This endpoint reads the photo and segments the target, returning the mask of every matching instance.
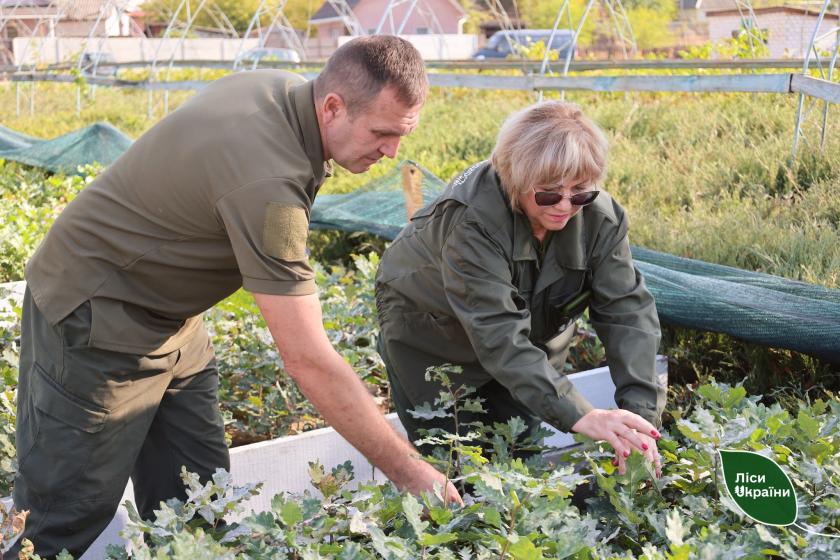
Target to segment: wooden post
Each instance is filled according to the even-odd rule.
[[[410,219],[423,205],[423,199],[421,186],[422,180],[422,174],[419,168],[412,163],[407,162],[401,167],[402,179],[402,183],[406,209],[407,219]]]

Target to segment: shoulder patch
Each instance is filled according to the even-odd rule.
[[[266,207],[263,229],[263,249],[267,255],[285,261],[298,261],[306,259],[306,243],[308,235],[309,225],[308,217],[304,208],[277,202],[269,202]]]

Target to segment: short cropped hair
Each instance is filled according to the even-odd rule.
[[[531,106],[508,117],[501,128],[491,158],[491,163],[498,174],[514,210],[519,210],[519,195],[535,187],[557,184],[566,181],[585,182],[594,186],[600,184],[605,177],[607,164],[608,142],[602,130],[574,104],[557,101],[545,101]]]
[[[346,43],[334,52],[315,81],[314,88],[315,98],[321,100],[330,92],[338,93],[344,101],[351,116],[368,107],[385,87],[394,87],[398,101],[411,108],[425,103],[428,82],[422,57],[414,46],[402,38],[386,35],[373,35],[354,39]]]

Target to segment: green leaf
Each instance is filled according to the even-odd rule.
[[[729,409],[740,403],[746,395],[746,389],[742,386],[738,386],[732,388],[728,390],[724,398],[722,405],[725,408]]]
[[[436,418],[445,418],[449,416],[446,410],[441,408],[433,408],[428,402],[407,411],[413,417],[419,419],[428,420]]]
[[[712,440],[703,433],[701,428],[694,423],[688,420],[679,420],[676,424],[677,429],[689,440],[699,443],[707,443]]]
[[[420,544],[424,546],[436,546],[458,540],[458,534],[450,532],[433,534],[424,533],[419,540]]]
[[[700,386],[696,389],[696,393],[704,399],[711,401],[717,404],[721,404],[723,401],[722,388],[719,384],[716,383],[712,384],[705,384]]]
[[[482,472],[480,475],[481,480],[489,487],[500,492],[504,491],[503,490],[502,483],[501,479],[497,476],[493,474],[486,472]]]
[[[501,526],[501,516],[498,510],[490,507],[485,507],[480,510],[483,516],[483,520],[487,523],[497,528]]]
[[[303,520],[302,512],[300,507],[296,502],[290,501],[286,501],[282,506],[279,513],[281,518],[286,525],[290,526],[290,527]]]
[[[797,517],[797,511],[795,491],[789,477],[773,460],[754,452],[733,450],[719,450],[723,471],[725,484],[731,497],[744,514],[762,523],[784,526],[794,523]]]
[[[263,531],[270,531],[276,527],[275,520],[272,514],[268,512],[261,512],[251,516],[247,521],[248,526],[254,529],[259,529]]]
[[[473,398],[471,399],[465,399],[459,408],[463,412],[470,412],[479,414],[487,412],[482,403],[483,403],[484,399],[482,398]]]
[[[517,541],[512,544],[509,548],[508,551],[512,558],[516,560],[542,560],[544,557],[542,552],[544,547],[538,547],[526,537],[520,536]]]
[[[441,507],[431,507],[429,510],[429,514],[433,521],[438,525],[444,525],[452,519],[453,515],[452,511],[445,507]]]
[[[422,510],[422,506],[418,500],[413,495],[407,494],[403,498],[401,503],[404,515],[414,531],[416,537],[421,538],[429,524],[426,522],[421,520]]]
[[[812,440],[818,437],[820,430],[820,423],[804,411],[800,410],[797,416],[797,425],[802,432],[811,440]]]

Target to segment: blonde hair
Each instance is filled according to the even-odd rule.
[[[585,182],[595,184],[601,183],[606,173],[608,142],[602,130],[574,104],[557,101],[545,101],[531,106],[510,116],[501,127],[491,158],[492,165],[501,178],[502,185],[509,197],[513,210],[519,209],[518,196],[534,187],[554,184],[563,181]]]

